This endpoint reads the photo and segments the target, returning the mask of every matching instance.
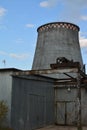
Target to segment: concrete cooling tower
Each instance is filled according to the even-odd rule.
[[[70,60],[71,60],[75,61],[80,62],[80,63],[83,68],[82,58],[80,49],[79,40],[78,31],[79,33],[79,28],[78,26],[71,23],[61,22],[55,22],[53,23],[49,23],[41,26],[37,29],[38,35],[36,48],[33,64],[32,68],[33,70],[42,69],[48,69],[50,68],[50,64],[55,63],[56,63],[56,59],[59,57],[64,57]]]

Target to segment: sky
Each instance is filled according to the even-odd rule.
[[[66,22],[70,22],[75,24],[79,26],[80,27],[79,38],[81,49],[82,54],[83,62],[86,66],[86,70],[87,68],[87,0],[0,0],[0,68],[16,68],[24,70],[28,70],[31,69],[34,55],[37,39],[37,28],[42,25],[51,22],[59,22],[61,21]]]

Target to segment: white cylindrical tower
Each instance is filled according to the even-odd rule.
[[[63,22],[53,22],[55,23],[50,23],[40,26],[37,30],[38,33],[37,44],[34,58],[33,63],[32,69],[34,70],[41,69],[48,69],[50,68],[50,64],[55,63],[57,58],[60,57],[64,57],[70,60],[71,60],[75,61],[80,62],[82,68],[83,66],[83,65],[81,53],[79,42],[78,31],[79,33],[79,27],[76,25],[71,23]]]

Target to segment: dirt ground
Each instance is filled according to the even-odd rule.
[[[36,130],[78,130],[77,127],[69,126],[61,126],[51,125],[53,126],[49,126],[42,128]],[[82,127],[82,130],[87,130],[87,127]]]

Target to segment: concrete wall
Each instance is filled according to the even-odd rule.
[[[49,125],[54,123],[54,95],[53,80],[51,79],[40,77],[34,76],[30,76],[28,77],[24,76],[22,77],[13,77],[12,97],[12,105],[11,118],[12,128],[14,128],[14,130],[29,130],[34,129],[45,126],[45,125]]]
[[[10,120],[11,106],[11,98],[12,84],[12,77],[11,76],[12,72],[0,72],[0,100],[4,100],[6,103],[8,107],[8,113],[6,122],[7,123],[5,124],[10,126]]]
[[[58,22],[56,23],[52,23],[46,24],[38,28],[38,32],[37,43],[34,59],[32,69],[48,69],[50,68],[50,64],[55,63],[57,58],[60,57],[65,57],[70,60],[73,59],[75,61],[77,61],[81,63],[81,66],[83,66],[81,54],[79,42],[79,38],[78,34],[79,28],[75,25],[68,23]]]

